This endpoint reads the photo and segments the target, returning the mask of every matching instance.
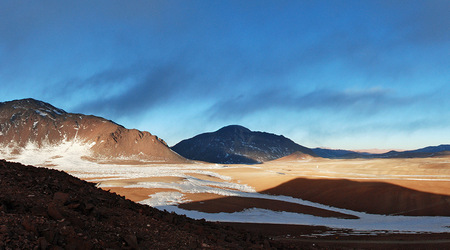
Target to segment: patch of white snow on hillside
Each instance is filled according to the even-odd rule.
[[[190,177],[181,182],[139,182],[136,184],[125,186],[125,188],[157,188],[174,189],[184,193],[208,193],[226,196],[240,196],[240,194],[247,192],[256,192],[253,188],[249,186],[235,183],[225,182],[216,182],[203,180]]]
[[[63,115],[62,110],[56,109],[52,109],[51,111],[56,114],[58,115],[62,115],[62,113]]]
[[[138,203],[147,205],[155,207],[156,206],[174,205],[186,202],[189,202],[190,200],[185,199],[183,194],[178,192],[160,192],[149,196],[151,197],[151,198],[138,202]]]
[[[80,158],[83,156],[89,156],[90,152],[87,145],[75,140],[73,141],[67,141],[57,144],[45,144],[39,147],[36,143],[27,143],[25,147],[21,149],[19,154],[12,154],[12,150],[18,146],[10,145],[5,148],[10,150],[0,150],[0,158],[4,158],[8,160],[16,161],[26,165],[43,166],[51,165],[62,166],[76,166],[84,161]]]
[[[37,110],[34,110],[37,114],[43,117],[47,117],[53,120],[55,119],[53,118],[52,117],[48,115],[49,114],[40,110],[36,109]]]
[[[257,208],[247,209],[241,212],[229,213],[206,213],[181,209],[176,206],[157,206],[158,209],[185,215],[191,218],[198,219],[204,219],[210,221],[235,222],[254,223],[287,224],[308,225],[325,226],[335,228],[352,229],[358,231],[389,231],[401,233],[412,232],[433,232],[437,233],[446,232],[450,232],[450,217],[412,216],[392,216],[367,214],[359,219],[344,219],[325,217],[321,217],[305,214],[286,212],[279,212]]]
[[[126,178],[131,179],[135,178],[158,177],[172,177],[193,178],[189,174],[199,174],[214,177],[226,181],[232,179],[228,176],[224,176],[208,170],[219,169],[215,167],[177,164],[166,164],[158,165],[160,164],[137,165],[111,165],[90,163],[77,166],[66,165],[62,168],[70,172],[80,172],[76,177],[83,178],[101,178],[113,176],[117,176],[117,178]]]

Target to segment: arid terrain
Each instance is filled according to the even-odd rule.
[[[190,218],[218,221],[266,235],[284,241],[316,244],[321,242],[323,246],[355,246],[365,248],[406,246],[411,247],[436,246],[450,246],[450,158],[446,156],[431,158],[393,159],[369,159],[335,160],[294,155],[274,161],[255,165],[226,165],[203,163],[199,162],[190,164],[155,164],[139,165],[102,164],[85,162],[84,167],[71,168],[63,167],[55,167],[94,183],[101,188],[120,194],[133,201],[180,214],[185,214]]]
[[[84,176],[91,184],[69,176],[62,172],[1,162],[2,180],[0,235],[3,242],[2,249],[10,247],[50,249],[57,246],[74,249],[121,248],[220,248],[233,249],[237,247],[256,248],[340,249],[345,248],[374,249],[398,248],[419,249],[442,249],[450,246],[449,185],[448,157],[404,160],[335,160],[313,159],[290,161],[281,160],[255,166],[221,166],[202,163],[183,165],[170,164],[162,165],[102,165],[96,164],[76,171],[61,167],[75,176]],[[139,203],[150,204],[162,210],[175,211],[193,218],[205,218],[211,221],[223,221],[218,224],[211,224],[156,210],[144,205],[135,204],[111,194],[115,192]],[[148,177],[124,178],[128,168],[131,177],[135,170]],[[350,169],[365,163],[367,169],[350,173]],[[412,166],[414,171],[409,174],[405,166]],[[383,171],[382,166],[396,169]],[[93,185],[102,187],[106,192],[102,192]],[[345,202],[353,199],[359,202]],[[386,208],[386,199],[390,205]]]
[[[207,248],[221,249],[290,247],[289,245],[275,242],[259,234],[250,233],[224,225],[220,225],[191,219],[155,209],[148,206],[137,204],[118,195],[96,188],[93,184],[73,177],[64,172],[13,163],[0,160],[0,187],[2,191],[0,195],[0,249],[138,249],[184,249]]]
[[[183,192],[183,183],[187,181],[200,182],[198,186],[213,187],[227,191],[247,191],[252,189],[254,193],[289,196],[341,208],[377,214],[439,216],[450,216],[450,160],[447,156],[442,158],[389,159],[368,159],[334,160],[316,158],[302,159],[291,161],[281,159],[259,165],[215,165],[204,163],[181,165],[167,165],[173,172],[145,178],[124,178],[120,176],[108,176],[103,173],[96,178],[94,173],[80,173],[80,175],[89,174],[91,180],[100,183],[101,187],[109,188],[125,195],[136,201],[143,201],[150,195],[161,192],[180,192],[180,200],[188,200],[205,203],[220,202],[220,198],[229,197],[209,190],[190,192]],[[160,169],[160,165],[148,165],[142,166],[134,165],[144,171]],[[113,165],[108,168],[119,170],[123,167],[119,165]],[[202,210],[204,206],[200,206],[196,209]],[[250,199],[259,199],[255,197],[246,197]],[[239,210],[239,205],[235,204],[236,209]],[[237,200],[230,203],[241,203]],[[185,173],[177,175],[177,171]],[[245,200],[242,204],[249,204]],[[191,202],[190,207],[194,207]]]
[[[450,249],[450,56],[450,0],[346,0],[258,0],[223,0],[71,1],[67,0],[25,1],[0,0],[0,250],[21,249],[44,250],[79,249],[393,249]]]
[[[397,152],[393,151],[380,155],[361,154],[346,150],[308,149],[280,135],[252,131],[241,126],[233,125],[194,138],[205,138],[194,144],[198,149],[205,148],[213,155],[219,156],[217,163],[190,160],[175,152],[160,138],[148,132],[125,128],[104,118],[68,113],[49,104],[32,99],[0,103],[0,159],[62,171],[90,183],[89,190],[102,190],[119,194],[140,205],[133,208],[128,217],[143,207],[151,206],[161,211],[173,212],[187,217],[171,216],[177,220],[198,219],[246,230],[262,237],[252,242],[241,243],[241,236],[229,236],[229,244],[217,241],[228,233],[210,234],[216,241],[188,240],[183,243],[186,248],[194,248],[208,245],[227,248],[256,246],[263,247],[299,248],[358,247],[365,248],[450,246],[450,162],[449,145],[432,146],[412,151]],[[27,231],[32,231],[34,235],[22,234],[34,246],[39,243],[41,247],[65,246],[77,238],[73,232],[83,231],[91,213],[82,207],[103,206],[102,197],[94,205],[90,200],[88,192],[71,203],[67,198],[66,188],[75,192],[77,188],[58,184],[61,180],[41,178],[45,174],[12,164],[14,171],[2,176],[2,207],[5,215],[2,228],[5,239],[14,242],[6,247],[22,242],[22,238],[12,237],[16,232],[10,227],[20,225]],[[110,225],[103,229],[95,227],[88,237],[92,246],[109,247],[94,240],[97,236],[115,242],[112,247],[136,247],[135,237],[142,243],[142,247],[153,246],[158,248],[179,247],[177,241],[159,246],[152,240],[126,232],[129,239],[97,235],[101,230],[111,231]],[[69,222],[77,225],[62,242],[30,226],[24,217],[31,218],[32,224],[48,230],[52,224],[59,230],[59,223],[36,217],[42,216],[58,221],[72,215],[80,217],[83,222]],[[98,219],[123,212],[99,209]],[[136,232],[143,230],[138,222],[130,222],[126,227],[136,227]],[[58,205],[58,192],[63,192],[66,201]],[[170,235],[155,234],[163,240]],[[230,164],[237,162],[255,163],[259,164]],[[14,183],[15,190],[7,188]],[[9,163],[4,162],[6,172]],[[317,155],[328,155],[324,159]]]

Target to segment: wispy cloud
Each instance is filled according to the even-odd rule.
[[[87,112],[100,113],[106,113],[116,117],[139,115],[158,105],[162,105],[167,102],[173,102],[183,91],[183,84],[189,78],[188,74],[178,67],[178,65],[165,65],[148,70],[147,74],[140,79],[132,81],[130,86],[125,89],[117,91],[112,95],[86,102],[81,104],[77,109]],[[101,77],[98,76],[88,79],[95,82],[100,78],[102,83],[106,84],[110,83]],[[119,80],[125,76],[120,75]],[[109,78],[111,76],[107,74],[105,76]],[[90,84],[88,80],[86,84]]]
[[[305,119],[305,123],[317,123],[315,133],[325,130],[330,116],[335,118],[336,127],[355,129],[352,124],[364,127],[390,125],[411,130],[415,127],[432,126],[425,122],[417,122],[406,116],[415,116],[416,121],[431,120],[444,125],[449,114],[449,52],[450,2],[446,0],[374,1],[180,1],[63,1],[51,0],[35,3],[20,4],[7,0],[0,3],[0,100],[32,97],[44,100],[71,111],[100,115],[115,120],[159,113],[159,121],[175,116],[182,111],[186,120],[179,123],[201,120],[196,129],[201,132],[203,124],[227,124],[255,118],[260,121],[272,122],[267,114],[274,111],[284,115],[286,121],[276,126],[296,123],[290,116]],[[182,131],[186,128],[168,123],[172,130]],[[313,122],[309,114],[318,113]],[[396,119],[402,119],[406,123],[396,123]]]
[[[301,112],[315,110],[318,112],[349,112],[353,115],[363,114],[367,115],[374,114],[386,109],[393,108],[410,104],[414,102],[414,98],[402,97],[396,96],[393,92],[386,89],[375,88],[364,90],[343,90],[321,89],[305,93],[298,93],[298,91],[274,88],[267,91],[260,92],[252,95],[240,95],[236,97],[220,101],[211,107],[210,112],[212,118],[242,117],[248,115],[258,112],[271,109],[290,110]]]

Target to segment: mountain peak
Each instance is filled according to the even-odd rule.
[[[57,108],[52,105],[48,103],[31,98],[27,98],[25,99],[21,99],[0,103],[0,106],[4,106],[8,108],[11,108],[15,110],[33,110],[37,113],[43,115],[49,113],[53,115],[58,115],[67,114],[64,110]]]
[[[240,125],[228,125],[230,126],[226,126],[216,131],[218,133],[248,133],[252,132],[251,130],[247,128]]]

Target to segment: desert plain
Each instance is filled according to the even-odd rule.
[[[116,165],[103,166],[117,172],[106,176],[101,172],[96,176],[95,172],[89,172],[89,179],[104,189],[123,195],[131,200],[195,218],[224,223],[258,232],[279,240],[305,242],[318,240],[322,247],[394,248],[399,247],[416,248],[443,247],[450,246],[450,156],[428,158],[388,159],[328,159],[307,157],[295,155],[262,164],[250,165],[230,165],[196,162],[187,165],[167,164],[133,165],[133,171],[141,171],[145,177],[129,178],[121,173],[126,166]],[[80,173],[82,177],[88,173]]]
[[[97,163],[85,161],[78,163],[76,167],[70,167],[66,164],[48,164],[48,167],[59,169],[86,180],[97,183],[99,187],[120,194],[133,201],[182,214],[195,218],[213,221],[325,226],[330,228],[350,230],[355,233],[370,234],[377,232],[404,233],[418,233],[423,232],[446,233],[450,232],[450,156],[445,156],[426,158],[390,159],[327,159],[310,157],[302,155],[296,155],[261,164],[249,165],[234,165],[193,162],[189,164],[161,164],[157,163],[125,164],[117,162]]]
[[[215,164],[203,162],[175,163],[127,161],[93,161],[75,154],[50,151],[40,161],[35,154],[25,154],[9,159],[44,167],[57,169],[96,184],[100,188],[114,192],[136,202],[190,217],[239,227],[254,231],[282,240],[307,242],[320,239],[321,246],[364,247],[368,248],[394,246],[437,247],[450,246],[450,156],[445,154],[427,158],[343,159],[327,159],[301,154],[295,154],[261,164],[246,165],[232,164]]]

